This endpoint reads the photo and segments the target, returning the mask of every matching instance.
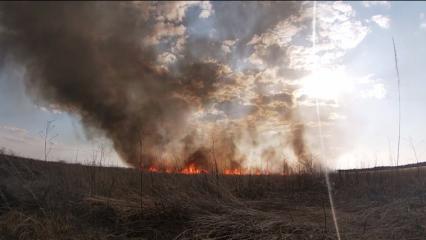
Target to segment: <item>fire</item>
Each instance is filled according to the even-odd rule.
[[[177,172],[175,169],[168,167],[160,167],[153,165],[151,165],[151,166],[147,168],[148,172],[157,173],[169,173],[169,174]]]
[[[258,176],[263,174],[262,173],[259,169],[255,169],[257,170],[254,172],[254,175]]]
[[[208,171],[197,166],[195,165],[197,164],[189,164],[181,170],[178,170],[174,168],[162,167],[160,167],[152,165],[146,168],[147,171],[153,173],[166,173],[171,174],[176,173],[190,175],[197,174],[201,174],[208,173]]]
[[[154,166],[150,166],[148,169],[149,172],[159,172],[159,169],[158,168]]]
[[[264,175],[269,175],[272,174],[268,171],[263,171],[259,169],[255,169],[255,171],[250,171],[246,169],[224,169],[223,174],[226,175],[253,175],[257,176]]]
[[[197,174],[205,173],[209,172],[203,169],[197,168],[198,167],[194,164],[189,164],[189,165],[185,167],[185,168],[180,171],[180,173],[185,174]]]
[[[170,167],[158,166],[152,165],[146,168],[145,168],[148,172],[155,173],[179,174],[191,175],[202,174],[207,174],[209,171],[200,166],[198,166],[194,163],[191,163],[186,165],[183,169],[179,170],[175,168]],[[250,171],[246,169],[236,168],[231,168],[229,169],[224,169],[223,172],[224,175],[254,175],[258,176],[263,175],[269,175],[272,174],[268,171],[263,171],[260,169],[255,169],[254,171]]]
[[[242,173],[240,169],[225,169],[224,172],[225,175],[241,175]]]

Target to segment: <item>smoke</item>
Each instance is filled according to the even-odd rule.
[[[304,138],[304,126],[302,121],[292,119],[297,109],[293,92],[286,82],[302,72],[290,68],[290,57],[286,50],[290,45],[277,44],[265,31],[292,19],[298,24],[296,17],[300,15],[300,3],[189,3],[77,2],[11,3],[0,3],[0,47],[6,57],[26,67],[26,83],[29,93],[39,102],[57,105],[60,109],[79,115],[88,135],[94,129],[106,135],[111,141],[122,159],[132,166],[138,167],[140,156],[150,162],[172,155],[180,155],[187,164],[196,163],[207,169],[212,141],[211,135],[216,134],[216,151],[225,169],[228,164],[234,169],[251,158],[275,158],[275,152],[281,147],[274,142],[268,145],[263,139],[261,130],[270,127],[276,127],[277,131],[290,130],[290,134],[280,134],[277,140],[290,139],[292,149],[300,161],[305,161],[310,153]],[[255,148],[268,149],[266,153],[253,154]],[[218,51],[225,40],[229,40],[223,53]],[[260,60],[263,65],[256,65],[248,59]],[[210,26],[213,32],[203,32],[204,26]],[[289,24],[288,31],[293,32]]]
[[[291,142],[294,152],[296,155],[298,159],[300,164],[303,166],[304,170],[307,170],[312,169],[312,155],[310,151],[306,145],[306,142],[304,138],[305,134],[305,127],[304,125],[299,123],[293,126],[292,127],[292,142]]]
[[[204,148],[200,148],[190,155],[186,161],[184,167],[190,167],[192,166],[200,170],[207,171],[211,168],[209,162],[209,152],[208,150]]]

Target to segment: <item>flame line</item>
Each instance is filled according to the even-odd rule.
[[[334,226],[336,231],[337,239],[339,240],[341,239],[335,209],[334,202],[332,194],[331,187],[328,170],[328,165],[326,161],[326,168],[324,174],[327,187],[328,196],[330,204],[332,215]],[[317,3],[315,0],[313,3],[313,9],[312,32],[312,48],[313,70],[313,75],[315,78],[317,69],[316,52],[316,23],[317,7]],[[315,98],[316,106],[316,110],[319,133],[320,143],[320,149],[321,159],[327,160],[325,157],[325,150],[324,152],[325,147],[322,130],[322,124],[320,116],[320,107],[317,95]]]

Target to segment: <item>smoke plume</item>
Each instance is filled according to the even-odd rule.
[[[294,24],[302,23],[299,3],[232,3],[187,3],[81,2],[7,3],[0,3],[0,48],[4,53],[2,61],[12,60],[26,67],[26,87],[34,98],[49,104],[53,103],[61,109],[79,115],[86,130],[96,129],[108,137],[123,160],[132,166],[139,167],[141,157],[150,161],[177,155],[185,164],[200,163],[202,168],[208,168],[214,138],[217,157],[222,161],[221,166],[238,168],[250,158],[262,158],[268,150],[267,158],[277,158],[275,152],[284,147],[277,142],[288,139],[295,154],[300,161],[306,161],[310,153],[304,138],[303,122],[292,118],[298,106],[288,84],[306,70],[291,69],[291,59],[287,51],[290,43],[277,39],[266,30],[282,26],[285,32],[300,33],[304,28],[294,29]],[[271,133],[276,140],[270,141],[271,136],[263,134],[275,128]],[[213,32],[204,32],[204,26],[210,26]]]

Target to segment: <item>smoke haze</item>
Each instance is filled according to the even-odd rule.
[[[308,72],[307,63],[303,61],[309,42],[305,41],[310,30],[310,21],[305,4],[294,2],[272,3],[250,2],[246,3],[172,2],[61,2],[25,3],[0,3],[0,47],[3,52],[1,62],[12,61],[25,66],[27,90],[35,100],[44,104],[53,104],[62,110],[79,115],[88,135],[95,130],[100,132],[111,140],[116,151],[127,164],[136,167],[151,165],[157,161],[163,164],[174,164],[176,158],[180,164],[199,162],[203,168],[209,168],[213,147],[221,168],[265,168],[267,162],[279,169],[284,159],[293,159],[304,164],[312,157],[306,138],[305,123],[299,115],[299,98],[296,94],[297,80]]]

